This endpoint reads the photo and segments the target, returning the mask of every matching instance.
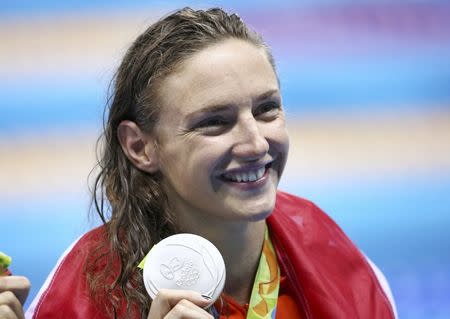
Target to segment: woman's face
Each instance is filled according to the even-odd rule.
[[[289,142],[285,126],[285,117],[281,105],[281,99],[277,78],[264,50],[241,40],[230,39],[200,51],[184,62],[180,69],[163,80],[159,93],[161,104],[160,120],[155,130],[158,140],[157,155],[165,189],[171,206],[177,216],[188,218],[199,218],[206,222],[211,218],[222,220],[247,221],[259,220],[268,216],[274,208],[277,186],[287,158]]]

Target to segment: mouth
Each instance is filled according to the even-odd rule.
[[[261,167],[256,167],[238,171],[232,172],[228,172],[224,173],[220,176],[223,181],[242,184],[249,183],[256,183],[263,180],[267,177],[269,168],[271,167],[273,162],[271,162]]]

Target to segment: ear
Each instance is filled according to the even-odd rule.
[[[159,170],[159,163],[157,153],[157,148],[156,139],[152,136],[143,132],[134,122],[126,120],[119,124],[117,132],[117,136],[123,151],[127,157],[137,168],[150,173],[154,173]]]

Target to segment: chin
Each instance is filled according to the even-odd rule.
[[[272,200],[259,204],[255,204],[248,207],[248,205],[243,205],[243,207],[246,207],[242,213],[246,218],[249,221],[254,222],[263,220],[270,216],[275,206],[275,198]]]
[[[252,214],[248,215],[248,221],[251,222],[257,222],[265,219],[270,216],[273,210],[269,210],[271,211],[263,212],[262,212],[258,214]]]

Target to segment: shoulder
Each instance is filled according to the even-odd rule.
[[[277,191],[276,203],[274,211],[278,212],[279,211],[287,213],[297,212],[301,211],[303,213],[310,213],[319,211],[322,213],[324,212],[315,204],[311,201],[307,199],[285,192],[281,191]]]
[[[398,318],[398,315],[396,305],[393,294],[391,288],[387,279],[383,273],[373,261],[366,255],[362,252],[362,253],[370,266],[376,277],[390,304],[391,304],[394,315],[394,318]]]
[[[294,207],[303,206],[308,207],[312,205],[314,205],[311,201],[283,191],[277,191],[276,202],[276,207],[283,206]]]
[[[92,313],[94,308],[89,305],[90,299],[86,273],[85,269],[86,261],[91,255],[98,243],[106,239],[105,227],[101,226],[86,233],[76,240],[64,251],[31,304],[26,313],[26,318],[59,318],[64,317],[77,318],[81,318],[85,315],[92,318],[101,318]]]
[[[293,240],[297,243],[301,242],[303,247],[307,247],[314,242],[314,246],[323,245],[327,249],[329,242],[333,242],[337,239],[342,239],[346,246],[351,246],[353,245],[341,229],[330,217],[311,201],[279,190],[277,194],[275,207],[271,215],[267,220],[269,227],[277,237],[284,238],[289,241]]]
[[[280,191],[277,195],[276,205],[272,214],[268,219],[268,224],[274,238],[281,265],[287,258],[301,278],[303,287],[310,300],[319,300],[331,291],[340,291],[349,295],[368,296],[366,300],[377,297],[373,304],[388,304],[392,309],[393,315],[396,319],[395,303],[386,279],[376,265],[368,259],[347,236],[343,231],[330,217],[311,201]],[[334,281],[320,281],[324,274],[329,278],[334,278]],[[310,276],[315,273],[320,273],[322,276]],[[319,292],[320,298],[314,296],[315,292]],[[321,302],[317,302],[318,310],[321,306]],[[371,309],[370,305],[363,310]],[[356,305],[348,305],[349,309]],[[335,297],[330,296],[330,301]]]
[[[338,227],[330,217],[311,201],[301,197],[278,190],[277,194],[275,207],[271,219],[279,220],[281,222],[293,221],[303,225],[306,221],[310,222],[312,221],[317,222],[319,221],[333,224],[334,226]]]

